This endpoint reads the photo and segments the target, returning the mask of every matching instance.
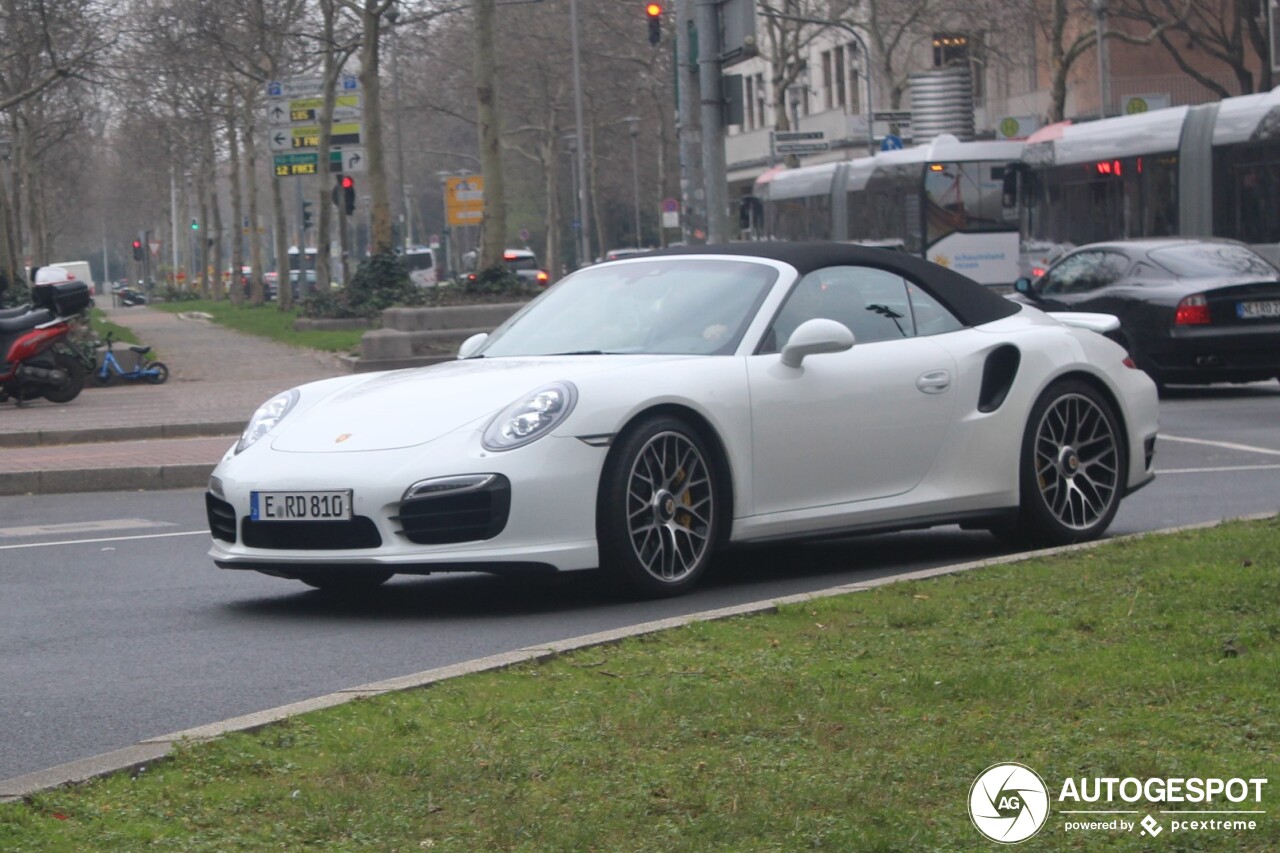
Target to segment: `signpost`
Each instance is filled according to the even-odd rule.
[[[484,176],[474,175],[463,177],[457,176],[447,178],[445,182],[445,200],[447,223],[451,225],[479,225],[483,217]]]
[[[829,150],[831,144],[825,140],[825,133],[821,131],[772,131],[773,150],[779,154],[799,154],[812,153]]]
[[[267,108],[269,149],[273,152],[274,174],[278,177],[314,175],[320,173],[318,152],[320,128],[316,122],[323,108],[324,77],[312,76],[268,82],[266,90],[269,101]],[[360,146],[363,137],[362,100],[358,78],[354,75],[344,75],[338,80],[333,117],[334,121],[330,128],[329,173],[365,172],[367,155]]]

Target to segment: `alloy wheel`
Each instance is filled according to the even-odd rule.
[[[627,478],[627,528],[631,547],[639,563],[649,575],[665,583],[678,582],[697,569],[711,544],[715,499],[711,472],[702,454],[686,435],[672,431],[663,431],[652,436],[637,453]]]
[[[1095,401],[1081,394],[1071,393],[1059,397],[1046,409],[1036,429],[1034,457],[1036,480],[1045,506],[1061,524],[1074,530],[1086,530],[1103,518],[1116,500],[1120,480],[1118,439],[1111,421]]]

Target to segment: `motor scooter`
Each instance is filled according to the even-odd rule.
[[[147,297],[144,291],[126,287],[116,290],[116,296],[120,304],[124,307],[129,307],[147,304]]]
[[[19,314],[12,310],[0,312],[0,403],[14,398],[19,404],[39,396],[56,403],[66,403],[75,398],[83,388],[86,370],[72,355],[55,350],[55,345],[66,341],[71,331],[69,319],[87,307],[90,300],[88,285],[82,282],[68,281],[65,272],[59,277],[59,268],[46,267],[36,271],[35,284],[32,288],[32,304]]]

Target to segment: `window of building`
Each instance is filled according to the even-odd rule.
[[[846,52],[846,47],[842,45],[821,53],[824,108],[828,110],[840,109],[848,107],[848,77],[849,73],[848,56],[852,56],[852,51]]]
[[[932,38],[933,54],[933,64],[935,68],[943,68],[955,66],[968,66],[971,73],[973,94],[975,99],[985,98],[985,66],[981,38],[975,35],[951,33],[938,33]]]
[[[755,81],[752,76],[746,75],[744,81],[744,106],[743,131],[757,128],[756,119],[754,90],[755,86]]]
[[[763,71],[754,75],[755,85],[756,117],[757,124],[754,126],[757,128],[765,126],[770,123],[766,115],[766,92]]]

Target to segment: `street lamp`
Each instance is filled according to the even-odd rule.
[[[637,144],[639,116],[627,116],[620,121],[629,123],[629,130],[633,168],[634,232],[635,239],[634,244],[638,250],[641,246],[641,234],[638,165]]]
[[[1096,46],[1097,54],[1099,97],[1100,103],[1099,107],[1100,117],[1107,117],[1110,100],[1109,57],[1105,47],[1105,38],[1106,18],[1108,10],[1107,0],[1093,0],[1092,9],[1096,18]]]
[[[398,29],[397,23],[399,16],[398,4],[394,3],[386,14],[391,29],[393,103],[394,107],[397,166],[398,176],[401,186],[403,226],[401,233],[402,254],[407,254],[411,241],[412,220],[409,204],[409,188],[406,182],[404,163],[401,100],[400,87]]]

